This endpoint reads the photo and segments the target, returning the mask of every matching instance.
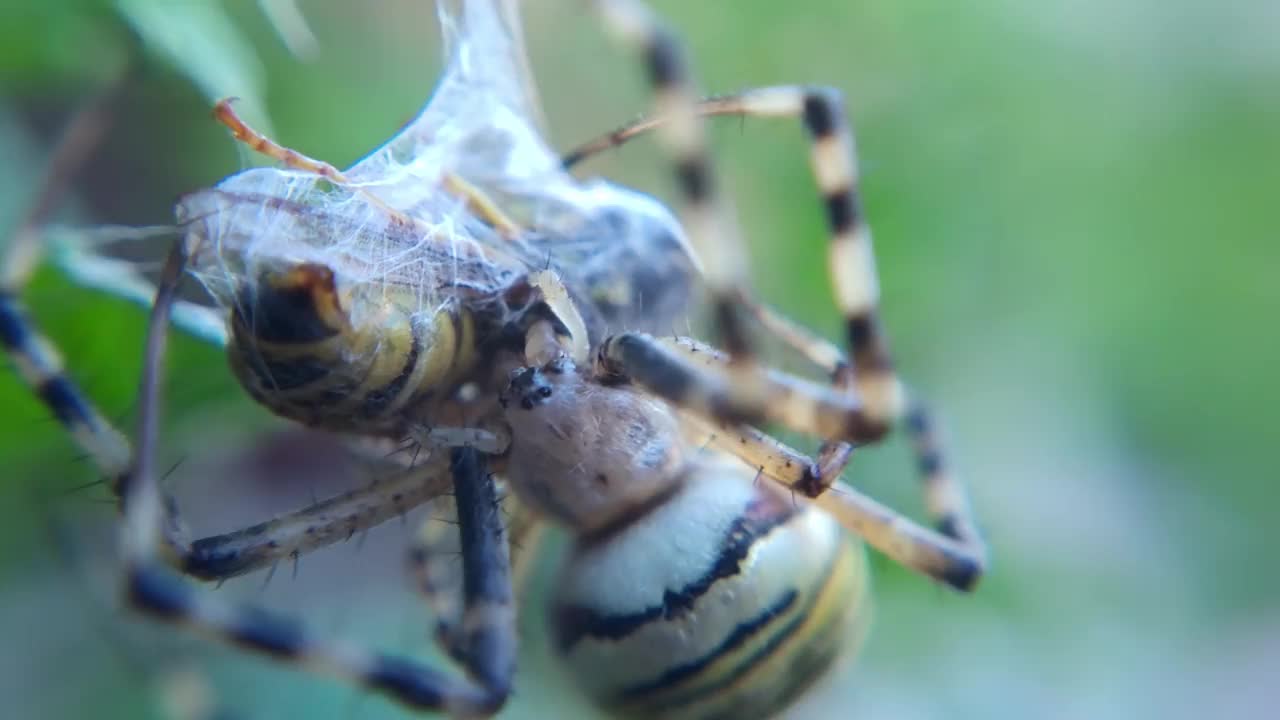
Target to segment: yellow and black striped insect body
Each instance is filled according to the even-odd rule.
[[[448,27],[453,61],[428,105],[398,135],[352,167],[343,171],[278,145],[245,125],[224,100],[215,113],[237,138],[285,167],[249,169],[181,200],[176,213],[195,249],[190,269],[229,316],[231,368],[252,396],[278,414],[310,425],[351,432],[398,434],[414,424],[433,423],[459,387],[474,379],[483,388],[493,386],[492,360],[505,349],[523,350],[523,314],[537,306],[547,288],[530,288],[530,273],[551,271],[582,318],[588,343],[614,330],[667,330],[687,314],[696,266],[675,216],[651,197],[600,179],[581,181],[570,175],[539,133],[532,90],[526,86],[505,20],[482,2],[464,11],[465,22]]]

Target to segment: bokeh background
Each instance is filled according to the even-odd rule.
[[[709,92],[784,82],[829,82],[845,91],[857,132],[890,329],[900,368],[941,406],[995,560],[991,574],[974,597],[955,596],[876,558],[878,617],[865,653],[793,713],[800,718],[1272,718],[1280,698],[1280,567],[1277,563],[1280,255],[1273,202],[1280,178],[1280,10],[1261,0],[1206,4],[1182,0],[1023,2],[667,0],[655,3],[685,34]],[[243,111],[285,144],[343,167],[379,144],[423,103],[442,64],[431,2],[298,0],[315,40],[291,53],[274,28],[288,25],[286,2],[27,1],[0,9],[0,227],[9,229],[28,202],[54,136],[73,110],[126,62],[133,69],[104,144],[77,179],[57,218],[71,225],[167,223],[177,194],[210,184],[253,161],[208,117],[212,97],[241,95]],[[10,718],[161,717],[162,691],[189,668],[221,703],[250,717],[383,718],[407,716],[383,700],[141,621],[121,612],[112,582],[112,509],[88,466],[8,371],[0,376],[0,692]],[[228,530],[342,486],[324,455],[241,397],[218,351],[180,337],[170,361],[169,477],[198,530]],[[770,301],[834,338],[838,328],[822,263],[825,238],[799,128],[782,121],[719,122],[714,137],[752,249],[756,283]],[[304,559],[299,569],[232,581],[219,591],[299,612],[325,637],[354,636],[429,656],[428,619],[408,591],[400,554],[409,530],[394,523],[356,542]],[[639,71],[570,0],[526,2],[527,33],[555,144],[567,148],[645,110]],[[41,272],[26,299],[69,357],[75,375],[112,416],[131,423],[144,314],[135,307],[75,288],[52,270]],[[529,613],[518,693],[504,717],[589,717],[541,656],[537,612]],[[849,481],[913,514],[920,511],[906,449],[898,442],[859,454]],[[641,140],[586,167],[669,196],[651,143]]]

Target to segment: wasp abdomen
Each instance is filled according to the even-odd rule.
[[[392,431],[403,427],[414,408],[472,368],[475,338],[474,324],[470,314],[451,306],[423,309],[394,288],[359,284],[341,289],[330,267],[306,262],[284,270],[263,272],[256,283],[246,284],[239,294],[231,319],[232,340],[229,350],[232,369],[254,398],[278,414],[314,426],[367,432]]]

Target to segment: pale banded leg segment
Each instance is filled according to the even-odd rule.
[[[700,418],[686,416],[690,442],[695,445],[709,445],[737,456],[765,477],[791,488],[831,514],[846,528],[897,563],[960,591],[972,591],[985,570],[986,551],[976,531],[962,487],[944,472],[931,435],[921,434],[919,442],[931,450],[920,455],[922,470],[929,468],[924,484],[927,513],[938,529],[930,529],[841,482],[836,482],[815,497],[806,491],[815,473],[815,460],[756,428],[744,425],[717,425]]]
[[[802,119],[811,139],[810,164],[824,202],[831,237],[829,263],[836,302],[846,321],[846,339],[853,358],[852,366],[837,348],[745,295],[739,298],[764,327],[826,371],[843,396],[855,395],[855,407],[778,373],[759,378],[767,388],[753,397],[730,386],[726,372],[704,373],[655,348],[651,337],[609,338],[599,355],[601,370],[608,376],[634,379],[676,404],[719,422],[721,432],[737,440],[726,445],[755,448],[771,462],[752,461],[758,468],[788,475],[788,484],[809,496],[820,496],[848,461],[852,442],[873,442],[906,414],[925,483],[926,506],[944,536],[964,542],[972,563],[951,563],[908,559],[909,554],[924,558],[928,553],[895,552],[890,554],[938,578],[947,576],[946,566],[980,566],[984,552],[970,518],[962,486],[943,471],[941,448],[932,436],[928,414],[919,404],[908,407],[904,389],[893,371],[888,346],[878,318],[879,293],[870,233],[864,219],[858,192],[855,146],[838,92],[828,88],[785,86],[758,89],[698,102],[691,114],[789,117]],[[772,439],[743,424],[769,420],[825,439],[817,464],[768,449]],[[579,147],[564,158],[566,168],[607,147],[615,147],[644,132],[685,120],[660,113]],[[724,357],[690,341],[678,339],[667,344],[683,351],[687,360],[699,352],[731,367]],[[894,534],[882,532],[886,526],[860,521],[860,525],[883,535],[882,550]],[[857,520],[871,511],[871,506],[859,506],[854,516],[844,513],[845,520]]]
[[[882,427],[868,417],[856,399],[829,386],[775,371],[761,371],[754,374],[755,390],[746,394],[738,387],[730,364],[725,371],[702,369],[683,356],[678,343],[690,341],[682,337],[670,342],[639,333],[622,333],[606,339],[597,352],[597,368],[604,378],[619,381],[632,381],[678,406],[719,422],[753,424],[774,422],[793,430],[822,438],[859,443],[873,441],[882,436]]]
[[[767,476],[812,499],[872,545],[900,563],[963,591],[973,588],[984,569],[985,551],[972,520],[963,487],[945,468],[940,444],[922,407],[913,407],[907,427],[912,436],[924,482],[926,509],[939,530],[932,531],[844,485],[831,486],[849,455],[817,462],[755,428],[745,419],[722,411],[733,395],[722,374],[715,371],[729,363],[724,354],[697,341],[681,338],[659,340],[642,335],[621,335],[610,338],[600,350],[599,371],[606,381],[635,381],[694,415],[689,422],[700,431],[689,438],[695,445],[709,442],[740,457]],[[835,468],[825,468],[823,462],[832,462]],[[785,407],[784,397],[777,407]]]
[[[828,266],[838,308],[845,318],[846,340],[853,359],[852,378],[843,377],[849,370],[848,363],[833,365],[834,381],[855,386],[867,417],[886,429],[901,418],[906,411],[903,390],[894,373],[888,343],[878,316],[879,290],[870,231],[864,216],[859,192],[855,142],[838,91],[828,87],[778,86],[747,90],[736,94],[702,100],[694,108],[698,115],[800,118],[803,122],[811,140],[810,164],[824,204],[831,239]],[[585,144],[565,156],[565,165],[572,165],[604,149],[620,145],[644,133],[668,125],[669,118],[661,115],[639,121]],[[822,366],[839,359],[795,330],[795,326],[752,302],[751,309],[760,321],[785,340],[793,338],[810,349],[803,351]]]
[[[681,48],[673,33],[657,20],[643,3],[630,0],[599,0],[596,4],[609,27],[622,39],[643,49],[654,91],[659,140],[675,158],[677,179],[686,205],[686,223],[706,270],[716,326],[732,359],[726,402],[718,402],[722,419],[762,420],[785,397],[791,427],[810,426],[818,436],[831,441],[869,441],[884,435],[889,416],[901,402],[874,315],[877,286],[868,233],[860,218],[855,183],[852,137],[844,123],[840,103],[830,91],[786,87],[758,91],[751,99],[759,113],[803,116],[813,138],[812,166],[827,205],[832,237],[831,256],[841,267],[853,263],[852,275],[835,271],[836,298],[849,319],[850,341],[856,361],[864,354],[868,360],[867,377],[888,371],[891,383],[868,384],[865,390],[875,396],[855,404],[810,391],[803,383],[766,377],[754,361],[752,348],[741,312],[747,298],[743,247],[715,192],[712,169],[697,102]],[[849,447],[831,444],[823,452],[835,467],[848,453]],[[815,399],[809,403],[801,399],[806,393]]]
[[[697,95],[680,40],[641,0],[595,0],[595,5],[607,28],[617,39],[642,52],[654,98],[655,116],[666,119],[658,127],[658,141],[674,159],[677,187],[682,199],[682,219],[703,269],[719,340],[729,351],[744,378],[749,376],[754,365],[752,347],[739,298],[746,295],[746,251],[718,190],[702,120],[697,111]]]
[[[62,359],[53,343],[44,336],[28,316],[20,300],[20,295],[46,252],[40,228],[48,219],[71,178],[85,161],[106,129],[108,104],[112,91],[108,90],[82,107],[63,132],[29,209],[12,234],[0,262],[0,345],[11,360],[19,376],[51,413],[115,489],[130,460],[129,443],[66,374]]]

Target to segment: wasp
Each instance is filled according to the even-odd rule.
[[[548,619],[556,652],[590,699],[620,717],[767,717],[784,710],[860,642],[871,611],[864,543],[952,589],[971,591],[987,561],[961,484],[948,465],[931,413],[895,372],[882,324],[871,235],[859,197],[853,139],[838,93],[822,87],[780,86],[703,99],[675,33],[638,0],[597,0],[593,5],[605,28],[643,59],[653,91],[653,115],[561,155],[543,141],[523,58],[514,3],[470,0],[441,6],[451,59],[423,112],[391,139],[346,171],[281,146],[243,123],[226,100],[214,112],[236,139],[279,162],[279,167],[246,170],[178,201],[179,237],[155,287],[139,402],[141,421],[131,441],[111,426],[63,372],[61,358],[26,317],[18,296],[35,251],[29,237],[15,243],[0,300],[0,338],[23,378],[95,460],[121,501],[126,596],[134,608],[275,658],[340,677],[414,708],[467,717],[494,715],[511,695],[516,663],[515,596],[509,528],[499,510],[499,482],[510,489],[535,525],[557,525],[571,536]],[[169,323],[191,326],[226,347],[231,370],[249,395],[278,416],[359,442],[410,441],[421,451],[367,486],[232,533],[191,540],[158,486],[153,458],[159,438],[160,365]],[[462,561],[457,577],[441,571],[430,528],[410,554],[439,617],[437,637],[462,674],[375,650],[323,641],[283,614],[217,601],[178,575],[218,581],[336,542],[453,489]],[[844,348],[827,341],[754,299],[740,237],[717,185],[702,126],[721,115],[786,118],[800,121],[810,138],[810,162],[829,226],[829,269],[846,332]],[[932,529],[878,503],[839,480],[856,446],[876,442],[897,428],[913,439]],[[651,131],[669,156],[681,200],[679,218],[647,194],[599,179],[578,179],[569,169],[593,154]],[[767,368],[755,351],[760,330],[797,350],[824,378],[812,380]],[[652,334],[673,325],[704,294],[715,343]],[[815,457],[804,455],[763,430],[773,425],[823,441]],[[184,274],[198,278],[215,304],[198,309],[175,295]]]

